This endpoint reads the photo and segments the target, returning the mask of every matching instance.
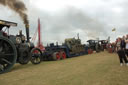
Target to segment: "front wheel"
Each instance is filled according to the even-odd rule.
[[[18,62],[22,65],[28,64],[28,62],[29,62],[31,58],[28,50],[26,49],[27,50],[23,50],[21,53],[20,51],[20,55],[18,59]]]
[[[41,61],[42,51],[38,48],[33,48],[31,51],[31,55],[30,53],[31,59],[31,63],[34,64],[39,64]]]

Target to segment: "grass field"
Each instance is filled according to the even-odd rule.
[[[102,52],[100,53],[96,53],[89,55],[81,56],[59,61],[55,61],[43,62],[41,64],[37,65],[32,65],[31,63],[27,65],[23,65],[23,66],[18,64],[13,67],[12,71],[5,74],[0,75],[0,85],[128,85],[128,67],[126,66],[122,66],[122,68],[119,64],[119,60],[117,55],[115,54],[110,54],[106,52]]]

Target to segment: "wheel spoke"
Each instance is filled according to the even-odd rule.
[[[10,64],[11,66],[12,63],[6,59],[2,58],[1,60],[2,60],[8,64]]]
[[[3,56],[12,56],[15,55],[11,53],[9,54],[0,53],[0,57]]]
[[[36,58],[37,63],[39,60],[39,58]]]
[[[4,69],[3,65],[0,64],[0,70],[3,71]]]
[[[15,54],[3,54],[6,56],[13,56]]]
[[[3,42],[3,40],[0,41],[0,46],[2,46]]]
[[[5,43],[3,44],[4,50],[5,51],[7,51],[5,52],[9,51],[9,47],[8,47],[7,43]],[[11,48],[11,50],[12,50],[12,49]]]
[[[35,57],[34,60],[35,64],[37,61]]]

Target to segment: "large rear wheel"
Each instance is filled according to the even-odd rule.
[[[17,51],[15,46],[12,41],[11,42],[8,38],[4,37],[0,37],[0,74],[3,73],[10,71],[10,70],[16,62],[17,58]]]

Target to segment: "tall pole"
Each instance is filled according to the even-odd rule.
[[[41,38],[41,28],[40,19],[38,19],[38,46],[36,47],[39,47],[41,51],[44,51],[45,49],[42,43]]]
[[[39,42],[38,40],[38,46],[42,45],[41,44],[41,32],[40,23],[40,19],[38,19],[38,38]]]

